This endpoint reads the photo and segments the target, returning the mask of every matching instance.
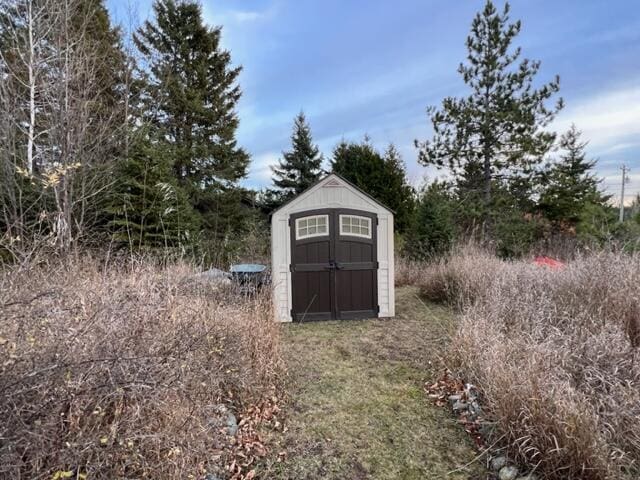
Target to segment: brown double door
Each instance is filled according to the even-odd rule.
[[[367,318],[377,317],[379,310],[377,302],[377,271],[378,267],[376,247],[377,216],[369,212],[347,209],[325,209],[302,212],[290,217],[291,242],[292,316],[294,321]]]

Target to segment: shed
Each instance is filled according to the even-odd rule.
[[[384,317],[393,317],[395,313],[394,282],[394,241],[393,212],[364,192],[336,174],[330,174],[275,211],[271,218],[271,241],[273,296],[276,320],[283,322]]]

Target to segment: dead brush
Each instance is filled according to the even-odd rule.
[[[100,267],[96,261],[85,259],[1,273],[0,280],[0,351],[4,360],[0,371],[0,475],[4,478],[50,478],[66,474],[78,478],[202,478],[206,472],[218,472],[228,460],[230,439],[216,414],[216,406],[222,403],[239,412],[273,394],[280,373],[279,328],[272,318],[269,297],[244,298],[229,289],[206,286],[186,288],[182,279],[191,277],[195,271],[185,263],[166,267],[150,266],[142,262],[124,267]]]
[[[501,261],[485,250],[474,244],[467,244],[458,247],[450,257],[426,266],[417,282],[421,294],[430,301],[447,303],[460,309],[472,304],[484,294],[485,290],[500,271],[506,267],[506,263]]]
[[[426,262],[415,261],[402,257],[397,257],[395,260],[395,286],[400,287],[410,285],[417,285],[422,277],[424,276],[424,271],[426,267]]]
[[[640,471],[640,430],[636,427],[640,414],[640,368],[637,338],[637,323],[640,300],[640,257],[604,253],[576,259],[562,271],[551,271],[522,262],[514,263],[503,262],[489,274],[478,274],[478,259],[460,258],[452,261],[459,288],[474,288],[471,294],[460,291],[458,299],[467,297],[460,324],[450,350],[450,363],[457,366],[461,376],[480,387],[492,417],[505,437],[512,457],[536,467],[536,472],[550,479],[605,479],[638,478]],[[481,286],[473,285],[477,281],[485,282]]]

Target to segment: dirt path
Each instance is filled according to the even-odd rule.
[[[397,290],[397,317],[393,320],[377,320],[297,324],[284,326],[285,357],[289,368],[291,402],[285,415],[287,431],[278,441],[279,450],[287,451],[287,460],[281,463],[270,460],[265,477],[280,479],[456,479],[479,478],[478,466],[449,474],[474,458],[475,453],[468,438],[447,411],[430,405],[423,390],[424,382],[437,376],[434,366],[436,352],[446,342],[453,320],[446,309],[424,304],[411,287]]]

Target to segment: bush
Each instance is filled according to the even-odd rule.
[[[123,267],[101,267],[96,261],[84,260],[0,273],[1,332],[0,349],[3,360],[0,379],[0,415],[3,420],[0,430],[0,472],[4,478],[51,478],[72,471],[74,478],[160,478],[201,478],[224,463],[229,439],[221,430],[219,404],[224,404],[239,414],[271,393],[279,373],[278,325],[273,322],[268,298],[247,299],[229,290],[193,280],[194,270],[184,263],[164,268],[142,263]]]
[[[577,259],[561,271],[549,270],[523,262],[504,262],[485,255],[463,253],[436,267],[436,280],[429,280],[422,289],[445,290],[447,299],[455,299],[463,309],[462,319],[452,344],[449,363],[455,365],[462,377],[479,386],[484,396],[491,419],[495,420],[512,456],[537,467],[537,471],[550,479],[604,479],[637,478],[640,473],[640,431],[636,427],[640,412],[640,365],[639,361],[640,335],[640,256],[605,253]]]
[[[446,303],[459,309],[471,305],[484,294],[491,281],[506,264],[475,244],[472,243],[458,247],[451,256],[426,266],[417,283],[421,294],[430,301]]]
[[[424,263],[422,262],[410,260],[405,257],[397,257],[395,260],[395,286],[400,287],[408,285],[417,285],[420,280],[424,275],[424,271],[426,267]]]

